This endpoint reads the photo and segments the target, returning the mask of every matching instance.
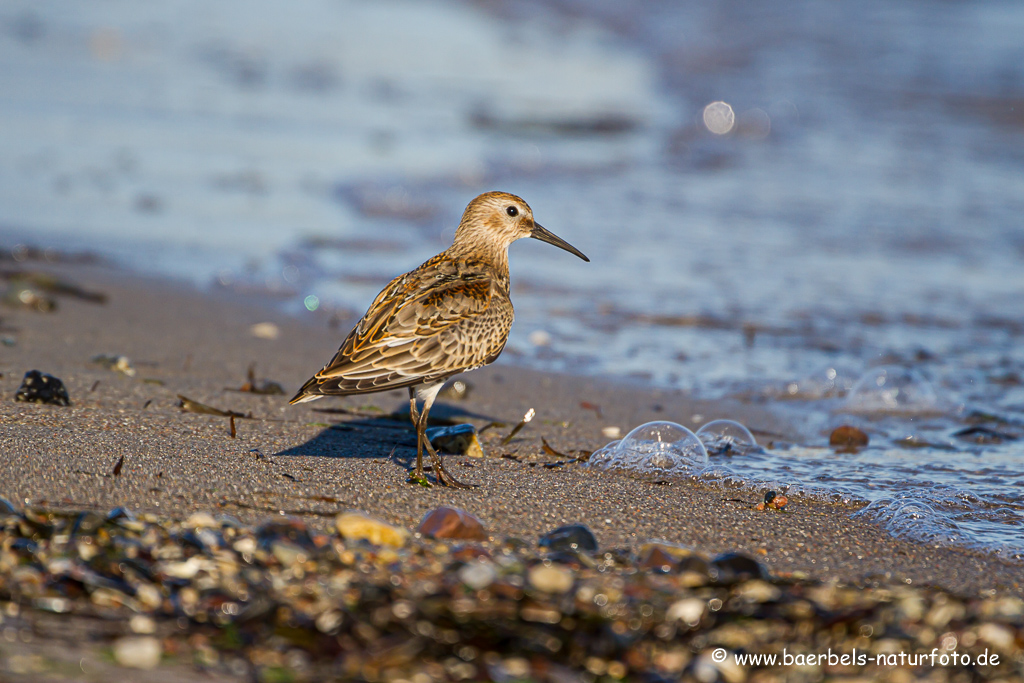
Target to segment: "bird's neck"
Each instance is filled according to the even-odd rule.
[[[449,255],[457,260],[492,272],[496,277],[507,285],[509,278],[508,246],[483,240],[457,240],[448,251]]]

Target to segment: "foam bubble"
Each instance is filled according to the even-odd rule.
[[[676,423],[664,421],[645,423],[634,429],[620,441],[611,443],[590,455],[589,464],[599,469],[622,472],[640,478],[652,480],[679,479],[703,469],[708,461],[708,454],[703,444],[692,431]]]
[[[731,420],[720,419],[712,421],[704,425],[696,432],[696,436],[701,440],[710,456],[727,455],[740,455],[760,450],[750,430],[741,423]]]
[[[949,515],[942,512],[930,502],[915,496],[898,496],[894,498],[883,498],[875,501],[853,515],[877,522],[890,534],[899,538],[908,538],[920,541],[943,543],[955,542],[961,538],[962,533],[958,525]]]
[[[944,412],[944,406],[932,385],[915,370],[894,365],[888,365],[875,368],[866,373],[852,388],[843,407],[844,412],[875,414],[924,414]]]

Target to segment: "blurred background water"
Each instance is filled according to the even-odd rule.
[[[294,312],[350,323],[388,280],[448,246],[464,204],[479,192],[498,188],[524,196],[542,223],[590,255],[592,265],[530,240],[511,248],[517,321],[502,362],[686,388],[698,395],[764,402],[802,427],[806,443],[727,464],[745,478],[824,488],[841,497],[877,501],[868,511],[896,532],[909,526],[899,511],[915,500],[912,530],[1020,556],[1024,543],[1024,78],[1024,4],[1011,0],[952,3],[939,0],[744,3],[737,1],[496,0],[461,2],[318,0],[137,3],[8,0],[0,6],[0,244],[89,250],[133,268],[273,298]],[[837,454],[826,446],[831,428],[848,422],[868,431],[873,445],[855,454]],[[879,365],[901,378],[902,395],[877,382]],[[673,416],[685,426],[700,424],[700,416]]]

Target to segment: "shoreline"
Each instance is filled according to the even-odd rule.
[[[482,432],[483,459],[446,455],[455,476],[481,485],[470,492],[412,488],[405,483],[405,472],[414,457],[412,429],[379,416],[407,409],[404,391],[327,400],[286,408],[287,396],[333,352],[345,332],[293,318],[235,295],[202,292],[180,284],[96,266],[28,263],[22,269],[46,271],[109,296],[104,305],[62,297],[54,314],[3,308],[3,327],[16,344],[2,348],[0,418],[7,427],[0,439],[0,495],[14,502],[99,510],[121,506],[180,520],[199,510],[227,512],[248,523],[282,511],[302,515],[313,528],[324,528],[337,513],[352,507],[409,529],[437,505],[454,505],[482,518],[493,537],[515,536],[531,542],[556,526],[580,522],[592,527],[602,547],[634,547],[654,538],[714,553],[738,550],[758,556],[772,572],[799,572],[816,579],[861,583],[900,580],[971,594],[991,589],[1023,594],[1024,565],[981,550],[951,546],[936,547],[888,536],[880,527],[849,517],[859,507],[795,498],[783,513],[754,512],[757,495],[747,491],[723,491],[686,482],[659,486],[574,465],[543,467],[562,458],[544,454],[541,436],[559,454],[593,450],[611,440],[600,431],[613,425],[625,432],[641,423],[662,418],[684,423],[692,415],[739,420],[757,432],[789,437],[792,431],[764,409],[731,401],[694,401],[682,393],[496,365],[459,376],[470,388],[463,399],[442,396],[431,417],[467,419],[479,428],[494,420],[509,426]],[[33,368],[62,378],[72,398],[70,408],[11,401],[24,373]],[[226,418],[182,412],[177,395],[257,418],[236,420],[237,438],[231,438]],[[241,387],[253,362],[257,378],[281,383],[286,395],[266,396],[224,390]],[[136,376],[129,377],[89,361],[99,353],[131,358]],[[538,414],[506,447],[499,441],[530,407]],[[273,340],[254,337],[250,326],[264,322],[276,324],[279,336]],[[360,411],[362,416],[312,410]],[[111,472],[123,456],[120,476]]]

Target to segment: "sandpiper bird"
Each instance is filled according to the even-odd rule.
[[[506,343],[513,320],[513,309],[509,293],[508,247],[519,238],[530,237],[555,245],[589,262],[584,254],[534,221],[531,208],[520,197],[502,192],[487,192],[470,201],[456,230],[452,246],[412,271],[394,279],[378,295],[329,363],[305,383],[290,403],[300,403],[331,395],[352,395],[408,387],[411,417],[417,433],[417,462],[412,480],[425,483],[423,472],[423,449],[429,453],[439,483],[462,488],[468,487],[449,474],[425,433],[430,410],[444,382],[454,375],[486,365],[498,358]],[[417,410],[417,400],[422,401],[422,410]]]

